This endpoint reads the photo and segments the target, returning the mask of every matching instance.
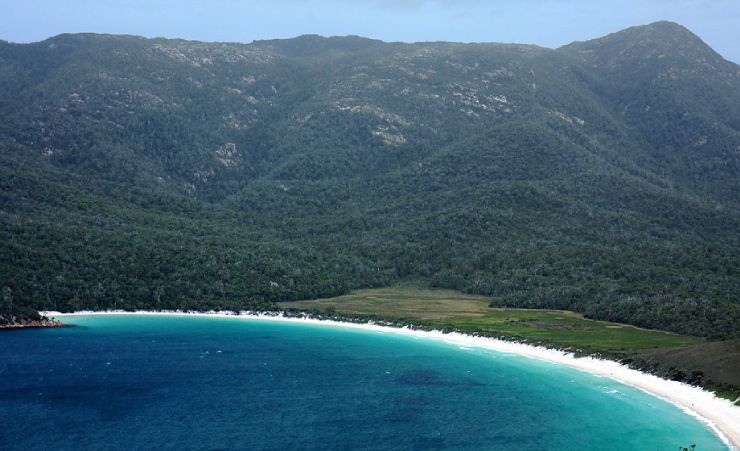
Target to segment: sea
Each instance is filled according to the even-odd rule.
[[[709,427],[672,404],[615,381],[556,364],[500,352],[460,346],[429,338],[314,324],[199,316],[108,315],[63,317],[69,327],[0,331],[0,450],[132,450],[139,449],[176,450],[199,449],[246,450],[671,450],[696,445],[696,451],[729,449]]]

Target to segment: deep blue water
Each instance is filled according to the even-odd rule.
[[[672,450],[695,443],[698,451],[727,449],[707,427],[670,404],[627,386],[561,366],[486,350],[467,350],[441,342],[398,335],[321,326],[218,318],[146,316],[89,316],[64,318],[75,327],[0,332],[0,449],[315,449],[319,450],[390,449],[601,450]]]

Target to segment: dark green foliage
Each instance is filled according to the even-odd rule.
[[[5,285],[0,292],[0,326],[16,323],[22,323],[30,321],[38,321],[42,319],[41,315],[36,310],[29,306],[22,303],[15,302],[14,299],[12,289]]]
[[[650,371],[663,377],[709,388],[735,402],[740,396],[740,340],[714,342],[677,348],[655,349],[635,351],[623,362],[637,369]]]
[[[394,44],[353,37],[327,39],[313,36],[240,45],[102,35],[64,35],[30,45],[0,43],[0,284],[12,290],[16,304],[29,308],[67,310],[86,308],[268,308],[273,302],[339,295],[353,288],[386,286],[405,279],[489,296],[497,306],[573,309],[592,317],[713,338],[738,337],[740,316],[740,84],[737,65],[723,60],[688,31],[674,24],[660,23],[556,50],[518,45],[430,43]]]

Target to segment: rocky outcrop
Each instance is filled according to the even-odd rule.
[[[40,319],[30,319],[13,316],[7,318],[0,316],[0,329],[36,328],[43,327],[62,327],[64,324],[56,320],[43,317]]]

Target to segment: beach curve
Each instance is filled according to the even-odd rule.
[[[48,317],[56,317],[90,315],[150,315],[199,316],[232,318],[236,319],[307,323],[325,326],[358,329],[431,339],[469,348],[477,348],[518,355],[558,364],[608,378],[643,391],[651,395],[671,403],[710,427],[731,450],[740,451],[740,409],[729,400],[720,398],[708,391],[680,382],[668,380],[632,369],[618,362],[590,357],[577,357],[568,352],[489,337],[474,336],[455,332],[427,331],[381,325],[370,322],[358,323],[302,317],[292,317],[275,314],[219,311],[205,312],[173,311],[132,311],[113,310],[109,311],[82,311],[71,313],[49,311],[40,313]]]

